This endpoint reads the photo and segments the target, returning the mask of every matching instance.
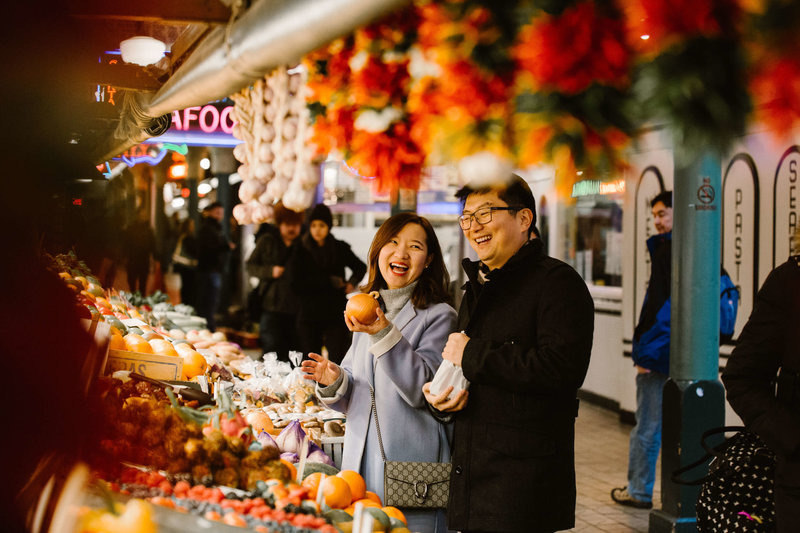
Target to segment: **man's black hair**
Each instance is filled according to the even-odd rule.
[[[650,203],[651,208],[656,206],[655,205],[660,202],[663,203],[665,207],[672,208],[672,191],[663,191],[653,198]]]
[[[529,230],[529,237],[532,232],[538,237],[539,234],[535,227],[537,219],[535,200],[531,190],[527,182],[517,174],[511,173],[507,181],[499,181],[492,183],[483,184],[479,186],[465,185],[458,190],[455,196],[460,199],[462,210],[464,206],[467,198],[470,194],[487,194],[495,191],[500,199],[507,203],[510,206],[519,206],[530,209],[532,213],[532,221]]]

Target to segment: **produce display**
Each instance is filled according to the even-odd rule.
[[[109,356],[130,353],[142,357],[180,358],[182,365],[180,381],[164,382],[128,369],[105,368],[107,373],[92,382],[90,416],[99,421],[97,434],[89,438],[84,459],[93,471],[95,504],[81,508],[80,532],[124,531],[165,532],[213,528],[213,522],[265,532],[351,531],[357,507],[373,518],[373,531],[408,532],[402,512],[382,505],[377,496],[366,491],[364,481],[357,472],[339,470],[327,450],[341,449],[346,423],[342,414],[317,404],[313,383],[305,379],[301,371],[267,353],[261,360],[250,359],[238,345],[228,341],[223,333],[205,330],[188,306],[171,306],[158,294],[148,297],[105,289],[73,255],[51,257],[52,268],[73,291],[82,316],[94,323],[106,322],[110,333]]]

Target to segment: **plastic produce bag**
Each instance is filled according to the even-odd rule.
[[[438,395],[450,386],[454,387],[451,393],[451,397],[462,390],[468,389],[469,385],[469,381],[464,376],[462,368],[445,359],[438,369],[431,383],[430,388],[431,394]]]

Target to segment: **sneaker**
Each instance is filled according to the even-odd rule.
[[[630,495],[627,490],[626,486],[621,488],[614,488],[611,492],[611,497],[613,501],[622,505],[643,509],[652,509],[652,502],[639,500]]]

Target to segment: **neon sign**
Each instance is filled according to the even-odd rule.
[[[189,107],[180,111],[173,111],[172,118],[173,128],[180,131],[189,131],[198,129],[205,133],[212,133],[221,131],[227,134],[231,134],[235,125],[235,121],[232,114],[233,106],[225,106],[220,109],[210,104],[201,107],[197,106]]]
[[[120,157],[112,158],[115,160],[120,160],[125,163],[129,168],[141,163],[145,163],[154,166],[159,164],[170,150],[184,156],[189,152],[186,144],[179,145],[170,143],[165,143],[160,146],[159,152],[155,155],[151,155],[151,147],[141,144],[133,147],[128,150]]]
[[[625,182],[622,178],[611,182],[604,182],[597,180],[584,180],[574,183],[571,196],[576,197],[601,194],[599,195],[603,195],[621,193],[625,192]]]

